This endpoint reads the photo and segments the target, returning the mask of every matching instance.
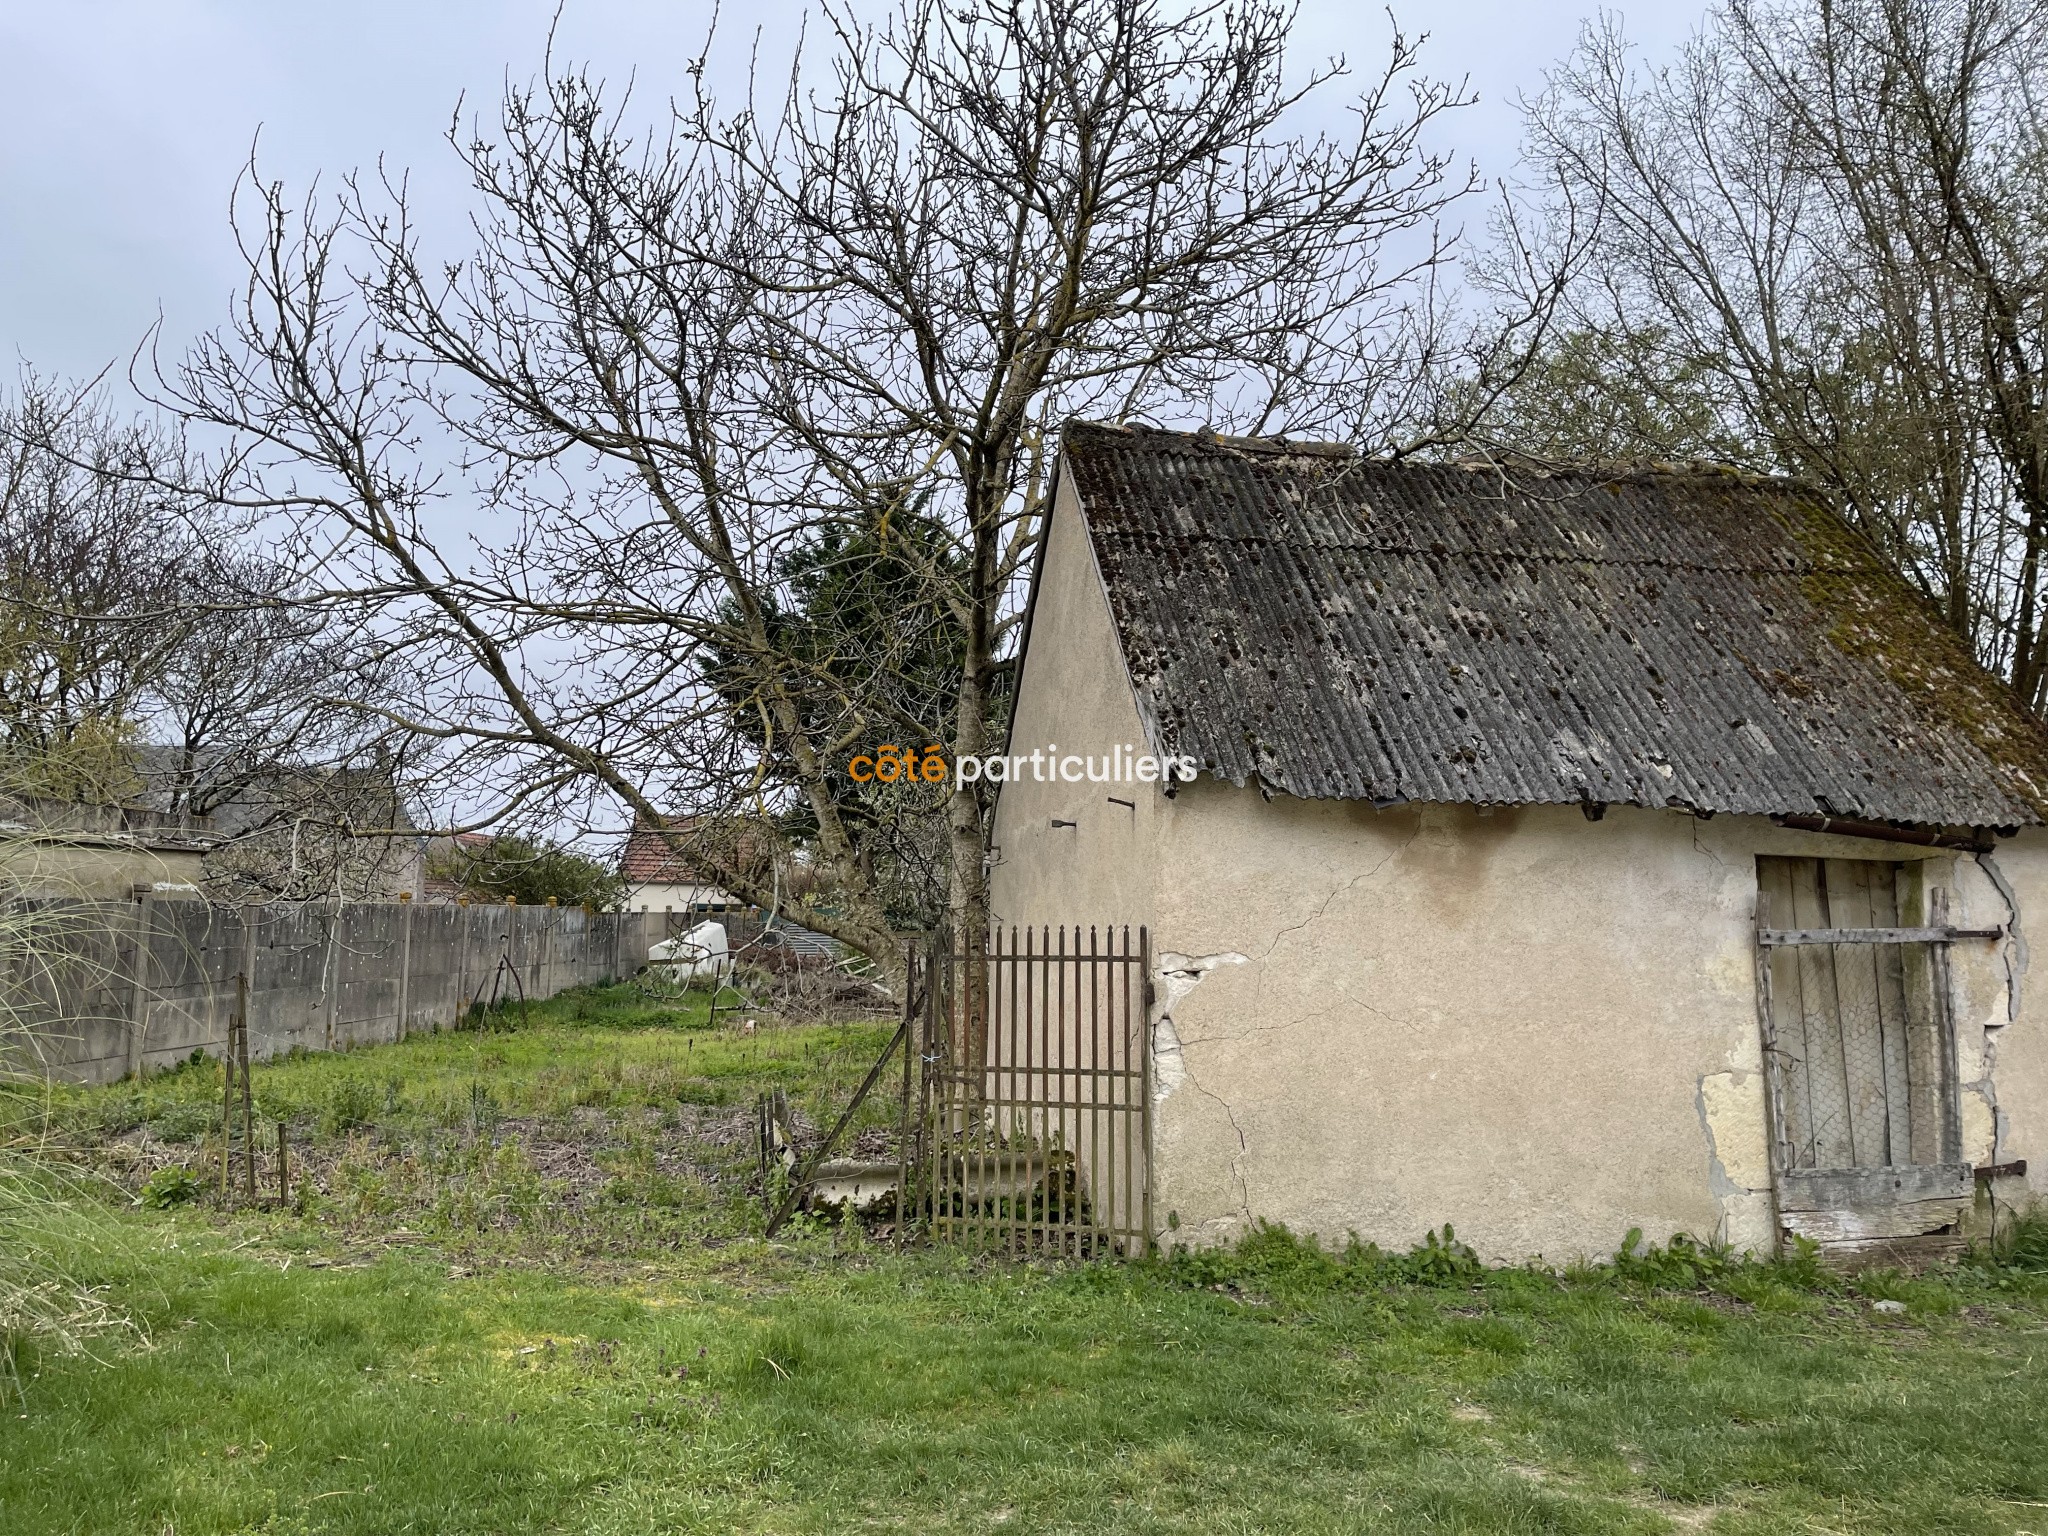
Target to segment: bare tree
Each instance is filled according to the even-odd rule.
[[[1596,25],[1529,112],[1532,153],[1578,209],[1597,209],[1600,232],[1586,278],[1572,295],[1575,324],[1599,335],[1633,338],[1603,375],[1610,396],[1642,398],[1685,378],[1693,405],[1710,400],[1719,420],[1692,440],[1732,446],[1756,468],[1792,473],[1825,485],[2038,711],[2048,704],[2041,561],[2048,532],[2048,463],[2042,455],[2048,408],[2048,190],[2043,88],[2048,86],[2048,7],[2039,0],[1730,0],[1669,67],[1639,69],[1615,24]]]
[[[1340,435],[1408,451],[1447,437],[1438,377],[1502,369],[1543,313],[1542,282],[1488,326],[1457,331],[1438,302],[1446,210],[1472,186],[1425,137],[1464,93],[1419,75],[1415,40],[1397,35],[1339,137],[1294,132],[1294,115],[1344,90],[1341,64],[1289,77],[1284,5],[1167,7],[1156,0],[905,0],[877,27],[832,8],[822,84],[798,68],[772,111],[693,96],[657,128],[636,132],[599,82],[569,70],[509,96],[493,130],[452,135],[478,193],[474,249],[445,264],[421,251],[402,182],[355,183],[326,211],[253,183],[249,288],[232,330],[198,348],[169,386],[181,410],[237,438],[228,501],[302,520],[305,554],[335,601],[361,605],[393,648],[426,657],[435,697],[404,723],[464,747],[470,780],[521,806],[595,785],[652,825],[685,808],[703,825],[765,812],[777,791],[801,798],[832,902],[816,924],[874,954],[887,949],[885,914],[839,779],[859,743],[980,754],[999,726],[1021,574],[1043,528],[1058,424],[1069,417],[1170,418],[1232,430]],[[928,634],[842,626],[830,647],[790,643],[788,573],[830,530],[880,531],[879,558],[920,587],[957,663],[935,715],[868,683],[931,651]],[[985,920],[985,805],[970,788],[946,796],[952,912],[970,934]],[[914,516],[943,530],[943,549],[889,531]],[[698,848],[733,890],[758,901],[770,894]]]
[[[323,606],[308,602],[295,590],[289,569],[268,556],[226,540],[194,547],[177,571],[176,608],[166,621],[175,636],[144,683],[136,707],[149,743],[142,767],[153,802],[165,811],[210,815],[258,785],[274,798],[274,779],[299,769],[395,756],[408,746],[403,733],[376,712],[376,706],[407,691],[398,666]]]
[[[118,418],[95,393],[25,375],[15,396],[0,399],[0,789],[67,800],[99,802],[135,786],[133,754],[148,688],[180,641],[180,630],[170,615],[178,597],[178,569],[192,541],[154,486],[180,477],[181,445],[164,433]]]

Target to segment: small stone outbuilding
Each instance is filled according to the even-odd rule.
[[[1811,490],[1710,469],[1620,473],[1381,463],[1320,446],[1074,424],[1065,435],[1052,516],[1032,589],[1009,751],[1049,747],[1103,762],[1104,778],[1012,778],[997,802],[993,902],[1002,925],[1125,921],[1152,934],[1152,1210],[1166,1242],[1225,1242],[1260,1220],[1402,1248],[1446,1222],[1489,1258],[1566,1260],[1611,1253],[1631,1227],[1660,1242],[1679,1231],[1762,1252],[1802,1234],[1850,1256],[1936,1250],[2048,1191],[2048,987],[2028,982],[2029,938],[2048,933],[2048,743],[2037,721]],[[1195,760],[1192,782],[1109,782],[1118,751]]]

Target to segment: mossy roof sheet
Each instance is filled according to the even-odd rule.
[[[1810,489],[1717,471],[1539,472],[1373,461],[1308,448],[1075,423],[1065,431],[1062,466],[1081,504],[1140,706],[1164,750],[1193,755],[1210,773],[1299,796],[1458,803],[1619,803],[1737,813],[1825,815],[1928,825],[2010,826],[2040,822],[2048,810],[2048,736],[2003,683],[1980,668],[1935,611]]]

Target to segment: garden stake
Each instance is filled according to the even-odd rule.
[[[232,1140],[232,1123],[235,1089],[234,1049],[233,1028],[231,1019],[228,1040],[224,1048],[222,1059],[224,1078],[223,1114],[221,1128],[220,1179],[220,1194],[223,1206],[227,1204],[230,1191],[230,1175]]]
[[[288,1163],[287,1152],[287,1126],[285,1121],[279,1120],[277,1124],[277,1153],[279,1196],[280,1204],[289,1205]]]
[[[257,1180],[252,1091],[250,1078],[248,1036],[248,1013],[249,991],[247,972],[237,974],[236,1052],[241,1083],[243,1140],[245,1159],[245,1190],[248,1200],[253,1203],[257,1196]]]

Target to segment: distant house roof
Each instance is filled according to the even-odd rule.
[[[672,838],[686,840],[697,825],[696,818],[678,817],[667,822],[668,834],[660,828],[642,823],[632,828],[621,856],[620,873],[632,885],[679,885],[703,883],[702,878],[674,848]]]
[[[1065,430],[1063,467],[1084,514],[1140,709],[1162,750],[1194,756],[1209,773],[1303,797],[1479,803],[1617,803],[1771,815],[1819,815],[1933,825],[2008,826],[2041,822],[2048,811],[2048,736],[2014,696],[1813,490],[1716,471],[1544,472],[1376,461],[1315,447],[1078,424]]]

